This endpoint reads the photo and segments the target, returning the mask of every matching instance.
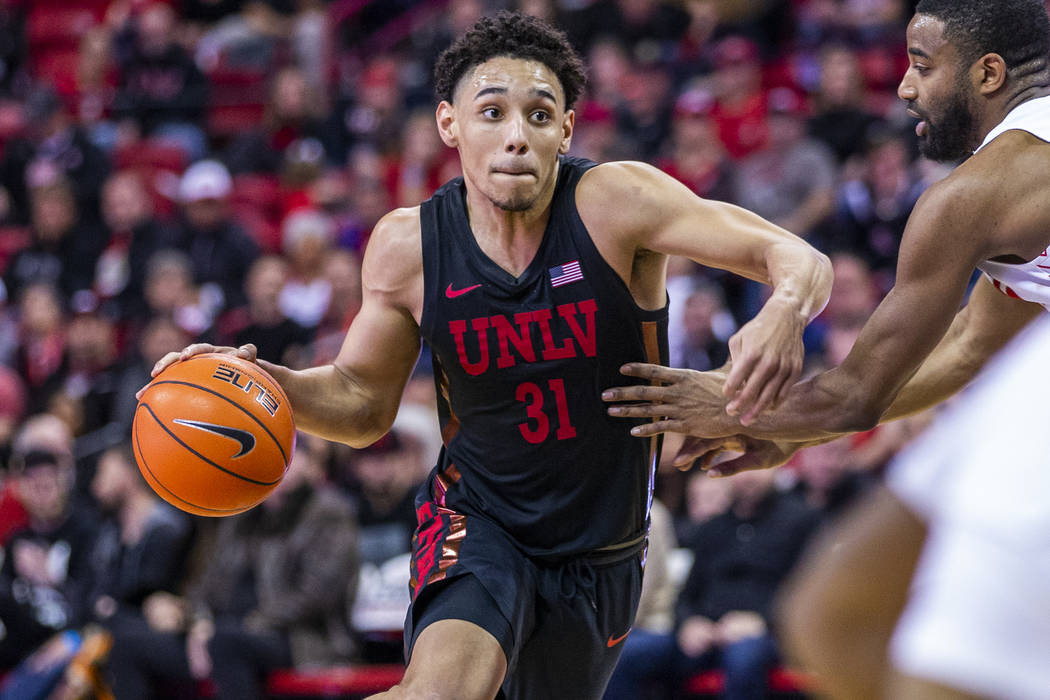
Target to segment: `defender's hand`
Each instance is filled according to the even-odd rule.
[[[785,312],[780,305],[768,303],[757,315],[730,338],[729,343],[732,365],[722,391],[728,402],[726,409],[729,415],[740,416],[741,425],[749,425],[759,413],[783,399],[790,387],[796,382],[802,371],[804,355],[802,336],[805,325],[804,320],[791,310]]]
[[[660,385],[638,385],[609,388],[602,393],[602,400],[609,402],[641,402],[636,404],[610,406],[608,414],[619,417],[650,417],[658,420],[632,428],[632,435],[645,437],[664,432],[677,432],[707,438],[730,436],[739,432],[741,427],[737,420],[726,413],[723,386],[726,376],[725,371],[698,372],[694,370],[669,368],[653,364],[631,363],[621,367],[621,374],[647,379]]]
[[[171,365],[177,362],[186,360],[196,355],[212,353],[220,353],[232,355],[251,362],[257,362],[257,348],[252,344],[246,344],[236,348],[228,346],[216,346],[205,343],[196,343],[188,346],[180,351],[170,352],[157,361],[151,371],[151,377],[155,377]],[[142,387],[136,394],[136,399],[140,399],[145,387]]]
[[[712,476],[720,477],[729,476],[744,471],[771,468],[785,463],[804,445],[800,443],[792,443],[769,441],[742,435],[736,435],[727,437],[709,438],[687,437],[673,459],[673,464],[681,469],[688,468],[699,459],[699,468],[706,471]]]

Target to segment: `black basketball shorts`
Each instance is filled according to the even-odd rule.
[[[412,567],[412,604],[405,623],[406,658],[411,658],[412,647],[424,627],[443,619],[463,619],[478,625],[498,639],[509,664],[498,700],[599,700],[613,671],[635,616],[642,583],[642,545],[627,551],[589,555],[554,564],[537,561],[524,555],[503,529],[484,518],[461,514],[427,501],[418,509],[419,525],[415,534]]]

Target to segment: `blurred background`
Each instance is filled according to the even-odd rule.
[[[100,696],[109,685],[122,697],[155,697],[162,687],[226,697],[262,697],[268,671],[289,668],[398,668],[415,490],[435,460],[440,444],[428,358],[421,358],[391,435],[362,451],[303,437],[286,487],[254,512],[220,521],[188,517],[161,504],[139,479],[127,442],[138,389],[159,356],[192,342],[255,343],[262,358],[300,368],[332,360],[360,303],[360,259],[374,223],[391,208],[416,205],[458,172],[457,156],[439,141],[434,125],[431,69],[439,52],[484,13],[510,8],[544,17],[565,31],[587,62],[590,85],[578,105],[573,154],[597,160],[638,159],[653,163],[704,197],[738,203],[798,234],[832,257],[836,277],[830,304],[806,332],[807,372],[836,366],[893,280],[898,243],[910,210],[923,190],[950,170],[917,157],[913,123],[894,93],[908,62],[902,39],[915,2],[887,0],[0,0],[0,589],[0,669],[8,670],[8,697]],[[777,586],[810,535],[877,479],[882,466],[926,421],[920,416],[801,453],[783,470],[715,485],[703,477],[662,466],[643,612],[609,697],[764,696],[770,673],[784,671],[767,611]],[[672,365],[701,369],[717,367],[727,358],[726,340],[764,301],[761,286],[675,258],[670,273]],[[645,676],[647,653],[675,666],[662,683]],[[802,694],[806,680],[779,677],[780,694]],[[144,651],[171,650],[170,668],[149,664]],[[46,651],[58,666],[24,661]]]

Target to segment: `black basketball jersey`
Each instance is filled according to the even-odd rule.
[[[660,440],[631,437],[630,428],[642,421],[609,417],[600,396],[604,388],[631,382],[618,371],[629,360],[667,364],[667,308],[649,312],[638,307],[624,282],[600,255],[576,210],[575,190],[580,177],[594,162],[562,157],[544,238],[531,264],[517,279],[485,255],[470,230],[462,177],[447,183],[420,207],[425,296],[420,331],[432,351],[444,448],[419,501],[431,500],[459,512],[492,520],[509,533],[529,556],[558,557],[638,543],[645,535]]]

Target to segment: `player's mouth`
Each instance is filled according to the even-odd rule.
[[[906,113],[910,116],[920,120],[915,127],[915,132],[917,136],[921,137],[926,133],[928,126],[928,120],[918,112],[912,108],[907,108]]]
[[[535,177],[535,173],[532,169],[525,168],[505,167],[503,168],[498,167],[490,169],[493,174],[499,174],[516,177],[521,176],[531,176]]]

